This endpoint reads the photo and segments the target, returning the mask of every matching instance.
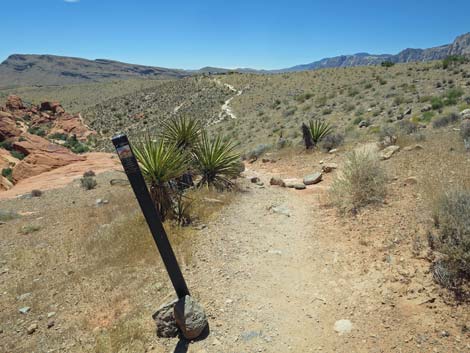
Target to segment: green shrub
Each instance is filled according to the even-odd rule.
[[[439,97],[432,97],[430,101],[432,108],[432,109],[437,110],[442,109],[444,107],[444,103],[442,99]]]
[[[361,208],[370,204],[379,203],[383,202],[386,194],[386,176],[384,170],[379,161],[377,156],[370,152],[362,151],[355,151],[348,154],[342,173],[337,176],[334,180],[330,192],[330,196],[333,203],[342,212],[356,212]]]
[[[65,147],[70,149],[73,152],[78,154],[88,152],[89,150],[88,146],[87,146],[79,141],[78,140],[74,134],[73,136],[69,137],[64,144]]]
[[[2,169],[2,173],[1,171],[2,176],[6,178],[11,182],[13,181],[12,176],[12,172],[13,172],[12,168],[9,167],[7,168]]]
[[[0,142],[0,148],[1,148],[11,151],[13,147],[12,146],[12,142],[8,140],[5,140]]]
[[[182,149],[186,149],[190,148],[195,145],[197,141],[202,130],[202,126],[199,120],[194,119],[184,116],[170,119],[162,123],[161,127],[162,131],[161,137],[170,144],[173,144]]]
[[[48,136],[49,138],[55,140],[59,140],[66,141],[68,137],[68,135],[64,133],[55,133]]]
[[[39,127],[30,127],[28,130],[29,133],[39,136],[43,137],[46,136],[46,132],[43,128]]]
[[[328,135],[332,133],[333,129],[330,124],[323,120],[318,119],[314,119],[309,121],[308,126],[308,130],[310,134],[311,139],[313,143],[313,147],[314,147],[323,139]],[[307,143],[306,146],[308,148]]]
[[[384,67],[388,68],[393,66],[396,64],[388,60],[386,61],[381,62],[381,66]]]
[[[173,212],[173,193],[178,191],[173,188],[170,182],[175,179],[179,178],[188,170],[189,164],[188,155],[180,150],[176,145],[166,143],[162,140],[158,141],[147,135],[145,139],[136,144],[134,150],[136,157],[141,167],[144,177],[150,185],[150,192],[156,208],[163,222]]]
[[[431,234],[429,238],[431,247],[444,255],[440,269],[446,271],[437,272],[435,278],[442,284],[455,289],[464,281],[469,281],[470,275],[470,190],[454,189],[443,193],[434,206],[433,215],[435,225],[435,229]]]
[[[214,186],[219,189],[229,187],[233,184],[230,179],[239,175],[240,171],[240,155],[235,152],[235,145],[229,141],[224,142],[220,136],[210,139],[206,133],[203,133],[193,152],[195,168],[198,173],[202,177],[198,184],[199,186],[203,185]]]
[[[25,155],[21,152],[15,150],[11,150],[10,153],[13,157],[18,159],[21,160],[25,158]]]

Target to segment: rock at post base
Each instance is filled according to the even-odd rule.
[[[303,182],[306,185],[311,185],[319,183],[322,179],[322,173],[317,172],[310,175],[308,175],[304,177]]]
[[[168,338],[176,337],[178,334],[178,326],[177,326],[174,314],[174,307],[177,302],[177,300],[172,301],[172,302],[162,305],[152,316],[156,323],[157,331],[157,337]]]
[[[174,307],[174,315],[177,325],[181,331],[184,337],[189,340],[194,339],[201,335],[204,330],[208,324],[206,316],[204,311],[202,307],[190,296],[186,296],[178,301]]]

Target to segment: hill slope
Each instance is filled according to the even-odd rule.
[[[112,79],[117,80],[133,78],[160,78],[164,79],[171,78],[180,78],[190,74],[182,70],[178,70],[156,67],[137,65],[102,59],[93,60],[49,55],[27,55],[15,54],[7,58],[0,66],[0,88],[37,85],[46,86],[62,85],[103,81]]]

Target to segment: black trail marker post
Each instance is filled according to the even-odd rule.
[[[167,236],[159,215],[156,209],[147,187],[143,176],[126,135],[122,134],[113,137],[112,140],[127,176],[146,220],[163,261],[171,281],[179,299],[181,299],[190,294],[180,268]]]

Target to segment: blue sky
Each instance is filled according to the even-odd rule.
[[[193,69],[205,66],[267,68],[282,68],[314,61],[325,57],[360,52],[383,53],[395,53],[407,47],[428,47],[449,43],[459,34],[470,32],[470,1],[411,1],[342,1],[322,1],[236,0],[229,1],[87,0],[0,0],[0,62],[12,53],[54,54],[90,58],[105,58],[134,63],[167,67]]]

